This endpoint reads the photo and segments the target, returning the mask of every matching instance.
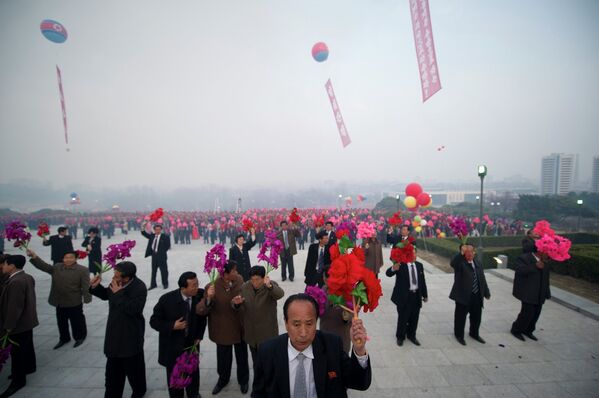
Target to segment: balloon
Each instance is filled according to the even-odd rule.
[[[417,226],[416,228],[415,226],[415,230],[418,234],[419,233],[422,231],[422,227],[421,226]]]
[[[423,190],[420,184],[414,182],[409,184],[408,184],[405,189],[406,196],[410,197],[410,196],[415,198],[423,192]]]
[[[420,224],[420,223],[416,221],[413,221],[412,224],[413,227],[415,228],[421,225]]]
[[[434,225],[433,221],[429,220],[427,224],[429,227],[434,227]]]
[[[410,221],[408,220],[407,219],[404,223],[404,225],[410,226],[408,225],[410,225]]]
[[[441,232],[439,235],[440,238],[444,238],[446,237],[446,233],[445,232]]]
[[[329,50],[327,46],[324,42],[317,42],[312,48],[312,56],[316,62],[323,62],[327,60],[329,55]]]
[[[67,32],[64,26],[60,23],[54,20],[46,19],[41,22],[40,27],[41,32],[45,38],[52,42],[57,43],[64,43],[68,36]]]
[[[414,217],[414,221],[418,222],[418,224],[421,220],[421,217],[417,215],[417,216]]]
[[[423,206],[423,207],[429,205],[430,202],[432,202],[432,200],[429,194],[424,192],[421,192],[417,197],[417,201],[418,205]]]
[[[421,220],[420,224],[422,227],[426,227],[428,224],[426,220]]]
[[[413,209],[417,207],[417,201],[415,197],[413,196],[407,196],[404,200],[404,205],[409,209]]]

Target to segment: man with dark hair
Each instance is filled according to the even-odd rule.
[[[53,348],[58,349],[70,341],[69,324],[70,320],[73,337],[75,341],[74,347],[80,346],[84,341],[87,335],[86,321],[83,312],[83,303],[90,303],[92,299],[89,289],[90,284],[89,269],[77,263],[77,253],[73,251],[65,253],[62,262],[52,265],[47,264],[32,250],[28,249],[27,254],[30,258],[30,262],[38,269],[51,275],[52,281],[48,301],[50,305],[55,307],[59,333],[59,341]]]
[[[540,238],[539,234],[534,231],[534,229],[531,229],[527,231],[526,238],[525,237],[522,241],[523,254],[530,253],[535,253],[537,252],[536,243],[535,245],[536,240]]]
[[[229,383],[232,365],[232,352],[234,348],[237,365],[237,378],[242,394],[247,393],[249,386],[249,368],[246,343],[243,339],[243,328],[240,315],[237,309],[242,304],[244,300],[240,293],[243,281],[237,270],[237,264],[229,259],[226,265],[223,274],[216,279],[215,283],[206,285],[204,296],[199,303],[197,307],[198,314],[208,317],[209,339],[217,344],[217,365],[218,381],[211,394],[216,395]]]
[[[521,301],[521,310],[517,318],[512,325],[511,330],[512,335],[521,341],[525,341],[523,335],[532,340],[537,341],[537,337],[533,334],[545,300],[551,298],[550,285],[549,281],[550,275],[548,268],[544,265],[547,258],[545,254],[536,252],[536,247],[533,242],[527,245],[523,243],[523,254],[516,259],[515,266],[515,273],[513,285],[513,296]]]
[[[278,336],[277,303],[284,295],[283,289],[275,282],[270,280],[263,266],[253,266],[250,270],[250,280],[244,283],[241,289],[241,295],[244,300],[239,307],[242,315],[242,323],[244,326],[244,340],[249,346],[252,357],[254,368],[256,363],[256,357],[260,344],[269,339]]]
[[[449,298],[455,301],[454,326],[454,333],[457,340],[461,345],[466,345],[464,338],[464,329],[467,315],[470,314],[470,337],[482,344],[486,342],[479,334],[484,299],[490,299],[490,292],[486,280],[483,267],[475,258],[475,250],[473,245],[469,244],[464,244],[460,246],[460,252],[451,260],[450,264],[454,270],[454,282]]]
[[[43,246],[51,246],[51,259],[54,265],[62,261],[66,252],[72,252],[73,248],[71,236],[67,235],[67,227],[62,226],[57,229],[58,235],[53,235],[48,238],[44,234],[43,241]]]
[[[334,225],[332,221],[327,221],[325,224],[324,228],[326,228],[324,230],[327,235],[328,239],[328,246],[330,246],[334,245],[337,241],[336,235],[334,229]]]
[[[142,397],[146,391],[146,382],[144,352],[143,348],[144,342],[145,321],[143,311],[147,296],[147,288],[143,281],[136,277],[136,267],[134,263],[124,260],[116,265],[113,278],[108,288],[101,285],[101,275],[95,276],[91,282],[91,293],[102,300],[109,301],[109,309],[105,335],[104,352],[107,358],[106,366],[105,393],[105,398],[121,397],[123,393],[125,380],[127,378],[132,389],[132,397]]]
[[[238,234],[235,238],[235,243],[229,250],[229,259],[235,262],[237,266],[237,271],[244,281],[249,281],[249,273],[251,266],[249,252],[254,246],[256,242],[255,228],[250,228],[250,239],[247,243],[243,234]]]
[[[277,239],[283,244],[283,250],[280,255],[281,265],[281,273],[282,281],[285,281],[287,277],[287,266],[289,269],[289,277],[290,281],[293,281],[295,276],[294,267],[293,256],[297,254],[296,239],[301,236],[301,235],[297,228],[289,229],[287,221],[280,221],[280,229],[277,235]]]
[[[321,288],[324,283],[323,274],[324,270],[331,264],[329,249],[329,235],[324,231],[320,231],[315,235],[319,243],[314,243],[309,246],[305,269],[304,271],[305,281],[304,281],[307,286],[317,285]]]
[[[393,246],[400,242],[408,240],[410,235],[411,229],[410,225],[402,225],[400,228],[400,234],[398,235],[394,233],[394,227],[390,226],[387,232],[387,239],[386,237],[387,242]]]
[[[150,286],[148,290],[151,290],[157,287],[156,278],[157,270],[160,269],[162,284],[164,289],[168,289],[168,274],[167,253],[171,246],[170,238],[168,234],[162,233],[163,229],[161,224],[155,224],[153,228],[154,232],[150,234],[145,231],[146,222],[143,222],[141,229],[141,234],[148,239],[145,255],[146,258],[151,256],[151,260],[152,272]]]
[[[163,295],[155,306],[150,321],[150,326],[159,332],[159,346],[158,363],[166,368],[168,385],[177,358],[187,348],[200,343],[203,338],[206,325],[206,317],[197,315],[196,306],[204,294],[204,289],[199,288],[197,275],[193,272],[183,272],[178,281],[178,289],[172,291]],[[185,390],[190,398],[199,396],[200,375],[198,366],[190,376],[192,380],[190,385]],[[183,397],[185,392],[181,389],[174,389],[169,387],[169,397]]]
[[[350,358],[343,350],[342,341],[340,337],[316,330],[318,315],[318,305],[312,297],[306,294],[301,293],[290,296],[286,301],[283,308],[284,318],[287,332],[260,345],[253,386],[253,397],[340,397],[347,398],[347,388],[366,391],[371,383],[371,368],[368,354],[365,346],[367,335],[361,319],[354,319],[351,329],[351,336],[353,344],[353,351]]]
[[[0,335],[5,337],[6,333],[13,342],[10,355],[12,359],[11,382],[8,388],[0,396],[4,398],[12,395],[26,385],[26,375],[36,371],[36,359],[32,336],[32,331],[38,324],[36,308],[35,283],[34,278],[22,271],[27,259],[21,255],[11,255],[6,257],[2,267],[2,273],[8,276],[0,296]]]
[[[404,263],[397,263],[387,269],[386,274],[389,278],[395,276],[395,283],[392,294],[391,300],[396,306],[398,317],[398,321],[396,331],[396,342],[398,346],[402,346],[407,334],[408,339],[415,345],[420,346],[420,343],[416,336],[420,310],[422,306],[422,302],[428,302],[428,294],[424,271],[422,263],[416,261],[416,248],[411,245],[407,245],[405,250],[412,250],[411,255],[411,261]]]
[[[92,227],[88,229],[88,233],[83,242],[81,246],[84,247],[88,254],[88,264],[89,270],[92,274],[96,275],[99,271],[98,266],[101,266],[102,261],[101,242],[101,238],[99,235],[99,231],[97,227]]]

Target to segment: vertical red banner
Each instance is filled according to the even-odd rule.
[[[429,6],[428,0],[409,0],[417,58],[419,69],[421,82],[423,102],[424,102],[441,89],[441,85],[439,76],[433,37]]]
[[[335,95],[331,80],[329,78],[325,85],[326,90],[329,97],[338,129],[342,144],[344,148],[348,146],[352,141],[349,136],[338,104]]]
[[[61,71],[58,66],[57,64],[56,66],[57,76],[59,88],[62,113],[64,130],[65,136],[65,142],[68,146],[68,137],[67,122],[66,109],[63,90],[62,84]]]

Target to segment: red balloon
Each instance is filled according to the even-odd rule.
[[[414,182],[409,184],[408,184],[405,189],[406,196],[412,196],[416,198],[423,192],[423,190],[420,184]]]
[[[427,206],[431,200],[430,194],[423,192],[417,196],[417,202],[419,206]]]

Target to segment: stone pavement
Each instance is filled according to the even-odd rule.
[[[373,382],[368,392],[350,392],[351,397],[532,397],[599,397],[599,322],[551,301],[545,303],[536,334],[540,342],[528,341],[524,343],[509,335],[509,329],[519,310],[519,302],[511,296],[512,284],[487,272],[487,278],[492,295],[483,312],[481,335],[488,343],[483,345],[467,337],[467,346],[463,347],[453,339],[453,302],[448,298],[453,276],[437,272],[430,264],[426,264],[429,299],[421,311],[418,337],[423,346],[417,347],[406,341],[403,347],[396,346],[394,337],[397,313],[390,300],[393,283],[391,278],[381,275],[384,295],[377,311],[362,315],[371,338],[367,345],[373,368]],[[51,349],[59,339],[54,310],[47,302],[50,277],[28,264],[25,269],[36,278],[39,325],[33,332],[39,370],[28,377],[27,386],[14,397],[70,397],[103,397],[105,357],[102,352],[108,303],[95,299],[85,307],[89,336],[82,346],[74,350],[70,344],[55,351]],[[201,285],[208,282],[207,276],[202,273],[203,258],[209,246],[194,242],[189,246],[174,245],[169,253],[170,285],[175,289],[177,277],[184,271],[193,270],[200,275]],[[145,397],[167,397],[165,369],[157,364],[158,334],[147,325],[145,347],[148,392]],[[201,347],[201,394],[207,398],[217,380],[215,346],[208,338],[207,333]],[[149,260],[143,258],[146,241],[137,231],[127,236],[138,241],[132,260],[138,265],[138,274],[148,285],[150,272]],[[303,291],[303,272],[307,249],[295,257],[297,276],[294,282],[280,283],[287,294]],[[149,292],[145,310],[146,322],[163,290],[159,288]],[[218,395],[224,397],[241,396],[233,371],[232,382]],[[35,237],[32,247],[43,258],[49,261],[49,248],[42,247],[39,239]],[[0,392],[8,386],[9,362],[0,374]],[[122,241],[124,237],[117,234],[111,241],[103,240],[104,245]],[[285,331],[282,319],[282,299],[279,306],[280,331]],[[272,279],[280,282],[280,271],[274,271]],[[256,264],[257,247],[252,250],[252,263]],[[128,384],[124,396],[131,396]]]

